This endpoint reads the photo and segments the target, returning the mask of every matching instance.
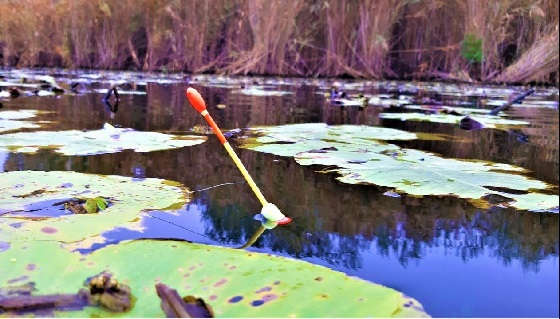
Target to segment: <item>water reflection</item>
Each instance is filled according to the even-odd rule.
[[[391,197],[383,195],[386,189],[369,186],[341,184],[333,176],[317,173],[317,167],[302,167],[291,159],[240,149],[238,154],[268,199],[294,220],[292,224],[265,232],[252,249],[304,259],[393,287],[419,299],[430,313],[437,316],[558,315],[558,283],[559,217],[553,214],[522,213],[503,208],[479,209],[465,201],[451,197]],[[104,234],[109,243],[136,238],[172,238],[236,247],[246,242],[261,224],[252,217],[261,207],[216,139],[211,136],[205,144],[180,149],[147,153],[125,152],[81,157],[69,157],[42,150],[36,154],[0,154],[0,170],[61,170],[130,176],[138,178],[155,177],[180,181],[196,192],[193,202],[175,213],[153,212],[143,215],[144,232],[116,229]],[[380,120],[377,115],[384,110],[377,107],[359,108],[331,106],[310,86],[278,87],[295,91],[295,95],[258,97],[236,94],[225,88],[215,89],[201,88],[214,118],[225,129],[304,122],[325,122],[329,124],[357,124],[380,125],[416,132],[431,132],[446,135],[447,140],[418,140],[397,142],[401,146],[439,153],[446,157],[481,159],[518,165],[530,170],[530,176],[558,185],[558,110],[542,108],[513,108],[511,117],[528,119],[532,124],[519,130],[528,137],[528,142],[519,141],[515,134],[493,129],[466,131],[452,125],[433,123]],[[58,97],[30,97],[4,102],[4,109],[28,108],[56,111],[40,116],[41,120],[57,121],[50,129],[98,129],[106,122],[139,130],[184,133],[205,122],[186,104],[182,85],[161,85],[149,83],[144,87],[148,95],[121,95],[117,113],[108,110],[102,103],[103,94],[66,95]],[[480,98],[452,99],[444,95],[444,103],[460,100],[479,104]],[[538,299],[532,302],[509,302],[515,298]],[[211,107],[219,103],[227,104],[226,110]],[[380,93],[391,90],[374,90],[372,85],[367,93]],[[424,90],[423,96],[435,96]]]

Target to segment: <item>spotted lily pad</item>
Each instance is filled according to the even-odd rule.
[[[119,152],[126,149],[130,149],[139,152],[148,152],[178,148],[200,144],[206,141],[207,138],[203,136],[179,136],[166,134],[155,132],[146,132],[138,131],[128,128],[116,128],[106,123],[102,129],[90,131],[68,130],[70,131],[45,131],[17,133],[0,135],[0,150],[16,151],[26,153],[33,153],[42,148],[54,149],[55,151],[64,155],[88,155]]]
[[[160,282],[170,285],[181,295],[192,295],[203,298],[212,308],[217,317],[403,317],[427,316],[418,302],[397,291],[302,261],[242,250],[181,242],[148,240],[137,240],[106,247],[84,256],[61,249],[57,243],[44,241],[28,243],[15,242],[13,246],[0,253],[0,263],[6,266],[0,274],[0,286],[5,286],[15,279],[23,282],[35,281],[36,294],[73,293],[83,285],[84,279],[106,269],[120,281],[126,283],[137,300],[129,312],[123,314],[127,317],[164,317],[154,286]],[[117,314],[95,307],[87,307],[79,311],[54,313],[59,316],[100,317],[111,317]]]
[[[25,239],[45,239],[72,242],[100,234],[116,227],[125,225],[137,219],[143,210],[164,209],[181,206],[189,200],[187,189],[177,183],[153,178],[137,179],[118,176],[108,176],[68,172],[14,171],[0,174],[0,237],[13,233],[13,229],[6,221],[21,222],[14,236]],[[74,214],[65,208],[65,203],[78,198],[93,199],[93,203],[101,209],[95,214]],[[112,203],[109,207],[106,202]]]
[[[395,119],[403,121],[424,121],[438,123],[458,124],[465,116],[448,114],[426,114],[413,112],[415,113],[382,113],[378,116],[383,119]],[[529,125],[529,122],[516,120],[507,119],[497,116],[477,114],[478,115],[470,115],[471,118],[481,123],[485,128],[497,128],[507,126],[512,126]]]
[[[450,195],[477,201],[490,194],[497,194],[511,199],[508,204],[519,209],[537,211],[552,211],[559,205],[559,196],[537,192],[551,186],[543,182],[525,177],[523,168],[510,165],[481,161],[475,161],[444,158],[436,154],[412,149],[408,149],[384,142],[382,140],[414,139],[417,135],[407,132],[388,128],[345,125],[333,126],[318,124],[301,124],[256,128],[254,132],[261,136],[245,140],[243,147],[254,150],[278,155],[294,157],[295,161],[302,165],[314,165],[337,166],[330,171],[340,173],[338,180],[351,184],[371,184],[393,188],[399,192],[414,195]]]

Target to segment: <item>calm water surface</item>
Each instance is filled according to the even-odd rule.
[[[292,159],[237,148],[238,154],[268,199],[294,219],[292,224],[265,233],[251,249],[305,260],[397,289],[419,300],[431,316],[522,317],[559,317],[559,223],[558,214],[521,212],[503,208],[479,209],[464,200],[448,197],[390,197],[382,194],[387,190],[373,186],[341,184],[333,175],[316,173],[322,167],[302,167]],[[330,105],[322,93],[332,84],[314,80],[246,78],[228,82],[221,78],[191,78],[171,77],[152,81],[137,75],[131,88],[148,94],[121,95],[117,113],[113,113],[104,106],[101,93],[42,97],[32,96],[3,101],[3,110],[34,109],[55,111],[38,119],[54,121],[45,128],[49,130],[98,129],[105,123],[142,130],[187,134],[196,126],[205,127],[203,120],[186,102],[182,93],[188,81],[203,92],[214,118],[223,129],[245,128],[260,125],[317,122],[332,124],[364,124],[396,128],[407,131],[445,134],[446,139],[438,141],[417,140],[394,142],[400,146],[434,152],[450,158],[479,159],[517,165],[530,170],[530,176],[557,186],[550,191],[558,194],[559,155],[558,91],[539,89],[534,97],[526,101],[527,107],[517,107],[507,112],[510,118],[527,120],[532,124],[515,130],[486,129],[475,131],[460,130],[456,125],[379,119],[379,113],[396,110],[373,106],[363,109]],[[44,150],[36,154],[0,153],[0,171],[29,170],[68,170],[91,173],[163,178],[180,181],[194,191],[193,200],[175,214],[154,212],[144,215],[145,232],[117,229],[104,234],[110,243],[137,238],[175,238],[216,245],[237,246],[245,242],[260,225],[252,216],[260,210],[258,202],[217,140],[209,135],[209,140],[201,145],[174,150],[146,153],[125,152],[114,154],[68,157]],[[433,84],[382,82],[339,82],[353,93],[404,95],[418,100],[428,97],[448,105],[484,106],[487,101],[493,99],[491,87],[483,95],[478,87],[459,87],[465,94],[446,94],[445,85],[435,90]],[[241,83],[251,84],[279,80],[271,87],[293,93],[283,96],[249,96],[234,92]],[[96,79],[96,74],[83,81],[85,90],[105,87],[121,73],[105,73],[105,78]],[[63,73],[59,81],[69,81],[82,73]],[[548,101],[547,107],[534,107],[534,101]],[[220,103],[228,107],[222,111],[211,106]],[[98,245],[81,252],[85,253],[103,247]]]

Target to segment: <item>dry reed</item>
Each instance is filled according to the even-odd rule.
[[[539,81],[558,84],[558,19],[558,0],[500,0],[494,1],[472,0],[371,0],[353,1],[331,0],[208,0],[204,1],[186,0],[2,0],[0,8],[0,65],[18,67],[56,67],[228,73],[233,74],[266,74],[312,76],[346,76],[374,78],[438,78],[506,82]],[[481,42],[481,58],[479,62],[466,57],[461,50],[467,36]]]

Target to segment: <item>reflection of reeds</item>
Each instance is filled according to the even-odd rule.
[[[418,78],[439,77],[472,80],[516,82],[539,81],[558,82],[558,0],[502,0],[494,1],[472,0],[427,1],[377,0],[350,1],[256,0],[229,1],[225,0],[124,0],[118,1],[96,0],[22,0],[2,2],[0,10],[0,64],[12,66],[50,66],[171,71],[212,72],[236,74],[276,74],[309,76],[406,77]],[[461,46],[467,35],[482,43],[482,61],[469,61],[462,55]]]

